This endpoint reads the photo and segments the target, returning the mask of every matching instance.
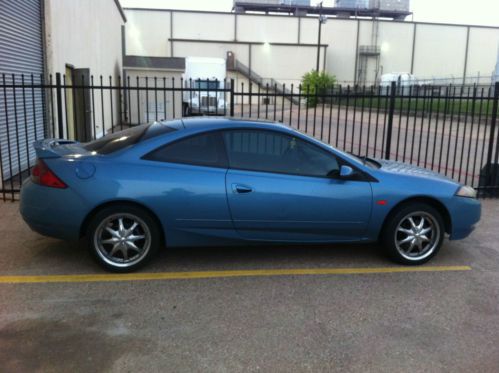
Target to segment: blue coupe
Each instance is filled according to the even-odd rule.
[[[382,242],[392,259],[405,264],[422,264],[438,253],[446,233],[452,239],[462,239],[469,235],[480,218],[481,207],[474,190],[431,171],[397,162],[352,156],[281,124],[223,118],[200,118],[159,122],[130,128],[85,144],[63,140],[42,140],[34,144],[38,159],[31,176],[22,186],[20,210],[24,219],[32,229],[44,235],[65,239],[88,238],[90,249],[100,263],[112,271],[131,271],[146,263],[162,247],[239,245],[281,243]]]

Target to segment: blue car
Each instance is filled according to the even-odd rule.
[[[298,243],[381,242],[393,259],[403,264],[422,264],[437,254],[446,234],[453,240],[467,237],[480,219],[481,206],[473,189],[431,171],[397,162],[352,156],[281,124],[223,118],[200,118],[159,122],[133,127],[84,144],[65,140],[43,140],[34,143],[38,159],[31,176],[22,186],[20,210],[25,221],[36,232],[61,239],[74,240],[86,236],[92,253],[105,268],[120,272],[131,271],[145,264],[161,247],[204,246]]]

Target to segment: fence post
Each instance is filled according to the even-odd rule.
[[[64,137],[63,128],[63,123],[62,102],[62,96],[61,75],[60,73],[56,73],[56,97],[58,128],[58,135],[59,139]]]
[[[494,149],[495,135],[495,131],[497,123],[497,115],[499,99],[499,82],[496,82],[494,88],[493,102],[490,126],[490,131],[489,142],[486,167],[487,167],[486,176],[486,186],[493,186],[492,183],[495,182],[495,177],[491,177],[493,176],[491,171],[496,169],[492,164],[492,154]],[[499,148],[495,150],[498,152]]]
[[[234,115],[234,79],[231,79],[230,90],[230,116],[233,117]]]
[[[388,124],[386,142],[385,155],[385,159],[390,159],[391,147],[392,134],[393,128],[393,120],[395,101],[396,88],[396,84],[393,80],[391,83],[390,91],[390,95],[388,119]]]

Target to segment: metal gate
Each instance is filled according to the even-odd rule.
[[[262,119],[281,122],[345,151],[362,156],[391,159],[433,170],[477,189],[481,197],[499,197],[499,82],[492,86],[419,86],[397,87],[395,83],[388,87],[336,87],[320,92],[319,87],[290,86],[264,85],[235,87],[234,80],[215,87],[186,84],[172,78],[171,83],[145,77],[145,85],[138,81],[124,80],[120,77],[71,79],[56,73],[55,85],[51,75],[44,80],[30,75],[16,75],[15,84],[4,82],[5,74],[0,74],[0,108],[6,107],[5,121],[0,123],[0,131],[8,129],[6,139],[2,144],[2,162],[9,166],[0,170],[0,179],[3,183],[0,193],[2,199],[16,199],[22,183],[29,176],[24,167],[15,168],[13,161],[21,159],[20,165],[33,165],[31,140],[71,133],[67,115],[68,93],[80,92],[87,109],[80,116],[74,114],[75,128],[79,130],[81,123],[88,123],[82,141],[92,139],[139,124],[145,116],[146,121],[162,120],[167,104],[174,119],[187,114],[174,108],[181,108],[188,96],[191,103],[202,97],[218,97],[217,109],[211,114],[249,119]],[[42,93],[57,100],[46,100],[45,115],[39,114],[34,104],[36,95]],[[43,121],[44,133],[29,127],[31,123],[37,123]],[[78,130],[74,137],[80,139]]]

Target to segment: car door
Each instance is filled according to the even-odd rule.
[[[227,197],[232,218],[235,228],[240,235],[247,239],[289,241],[342,241],[357,240],[365,235],[371,211],[372,195],[370,183],[362,180],[346,180],[338,178],[341,161],[332,153],[300,138],[277,131],[247,129],[249,130],[229,130],[224,132],[224,139],[229,161],[229,168],[226,178]]]
[[[227,161],[221,132],[206,132],[181,138],[158,148],[143,157],[142,171],[147,182],[143,194],[150,197],[146,197],[164,219],[168,243],[173,246],[198,245],[208,245],[212,243],[209,238],[234,235],[234,230],[227,203],[225,185],[225,177],[227,169]]]

